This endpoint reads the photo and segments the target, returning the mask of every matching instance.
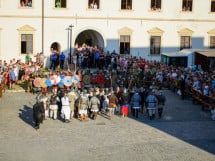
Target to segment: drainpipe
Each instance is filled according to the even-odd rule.
[[[42,52],[44,55],[44,0],[42,0]]]

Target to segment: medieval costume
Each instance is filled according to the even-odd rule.
[[[115,110],[115,108],[116,108],[118,103],[118,99],[114,93],[114,91],[111,91],[111,95],[108,96],[109,102],[109,107],[108,107],[110,119],[111,120],[114,114]]]
[[[62,107],[61,112],[61,116],[63,120],[63,121],[68,122],[70,122],[70,112],[71,112],[69,103],[69,99],[67,95],[68,94],[64,94],[64,95],[61,99]]]
[[[127,93],[127,89],[124,89],[122,94],[120,98],[121,110],[122,117],[124,117],[128,115],[129,103],[130,97],[128,91]]]
[[[166,98],[163,94],[163,92],[161,91],[159,91],[157,96],[158,104],[158,115],[160,119],[161,117],[163,112],[163,108],[165,104]]]
[[[156,97],[153,92],[149,92],[151,93],[147,96],[146,101],[148,112],[150,119],[150,120],[154,118],[155,116],[156,107],[157,103],[158,102]]]
[[[99,111],[100,101],[96,96],[96,91],[95,93],[94,91],[93,96],[90,100],[89,102],[89,106],[91,111],[91,117],[94,121],[96,119],[98,111]]]
[[[57,115],[58,105],[59,100],[60,102],[59,98],[56,93],[53,93],[53,95],[51,95],[50,100],[49,113],[49,117],[55,119],[53,120],[57,119]]]
[[[132,95],[131,100],[131,105],[133,109],[132,111],[134,111],[132,113],[134,117],[138,118],[138,113],[140,108],[141,98],[137,90],[136,90],[134,94]]]
[[[75,102],[77,98],[77,96],[73,88],[68,94],[68,95],[70,106],[71,113],[70,118],[72,119],[74,115],[75,106]]]
[[[44,122],[43,121],[43,116],[45,112],[44,106],[43,102],[36,102],[33,106],[33,118],[35,123],[35,127],[33,128],[38,129],[40,128],[40,123]]]
[[[87,112],[89,105],[89,99],[87,93],[87,91],[84,91],[81,95],[79,101],[78,110],[80,117],[80,121],[86,120],[86,119],[88,112]]]

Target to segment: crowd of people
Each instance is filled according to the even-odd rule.
[[[6,89],[14,89],[14,85],[18,83],[19,82],[23,82],[28,80],[30,76],[30,74],[38,72],[44,69],[44,62],[45,56],[41,53],[37,53],[36,55],[32,56],[31,57],[28,53],[25,57],[25,61],[24,62],[20,59],[14,59],[16,58],[11,59],[8,63],[6,60],[0,60],[0,82],[4,87]]]
[[[155,89],[149,88],[139,88],[141,89],[134,88],[131,90],[127,90],[126,88],[120,89],[119,87],[113,88],[102,88],[94,87],[96,88],[83,89],[77,90],[73,88],[65,90],[61,90],[50,93],[43,93],[39,92],[36,96],[36,103],[33,108],[34,112],[35,126],[36,129],[39,129],[40,124],[44,119],[49,118],[56,120],[57,118],[61,120],[66,123],[69,123],[72,119],[76,118],[81,121],[85,121],[89,118],[95,120],[98,114],[99,114],[111,120],[115,114],[120,115],[123,117],[127,117],[130,112],[134,117],[139,118],[138,114],[147,112],[150,119],[154,119],[156,116],[156,109],[158,112],[158,117],[161,118],[162,116],[163,108],[165,104],[166,98],[161,89],[159,89],[156,93]]]
[[[195,65],[188,67],[183,67],[169,66],[161,62],[153,61],[149,61],[142,58],[129,55],[120,55],[114,51],[105,53],[102,49],[97,46],[93,47],[85,45],[80,47],[75,48],[74,55],[78,56],[76,60],[71,59],[63,53],[52,49],[49,59],[51,64],[48,69],[48,73],[45,77],[50,77],[54,75],[78,75],[80,80],[76,85],[67,86],[63,85],[61,87],[57,84],[42,88],[38,88],[38,98],[35,107],[35,111],[42,111],[40,115],[40,123],[45,117],[59,118],[68,123],[74,117],[84,120],[88,117],[95,119],[98,113],[103,114],[111,119],[115,112],[123,116],[127,116],[130,111],[133,116],[137,118],[140,111],[146,111],[150,119],[155,118],[155,108],[159,118],[162,114],[162,106],[166,103],[160,103],[158,96],[163,95],[162,89],[167,88],[180,95],[182,100],[186,98],[186,90],[194,89],[214,99],[215,97],[215,71],[205,71],[195,68]],[[23,81],[34,86],[33,82],[35,77],[44,77],[44,63],[45,56],[41,53],[37,53],[34,57],[35,62],[30,55],[26,55],[24,63],[19,60],[13,59],[8,62],[0,60],[0,81],[11,89],[16,81]],[[51,101],[54,96],[56,97],[55,104]],[[75,98],[70,98],[72,92]],[[44,107],[40,109],[42,103]],[[37,122],[36,128],[39,127]]]

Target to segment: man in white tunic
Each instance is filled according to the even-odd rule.
[[[64,92],[64,95],[61,99],[62,107],[61,112],[61,116],[64,122],[65,121],[66,123],[70,122],[70,111],[71,113],[69,99],[66,92],[65,94]]]

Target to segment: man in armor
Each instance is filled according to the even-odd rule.
[[[158,102],[158,117],[161,118],[163,111],[164,106],[166,101],[166,97],[164,96],[162,91],[161,90],[159,91],[158,92],[157,98]]]
[[[156,97],[153,92],[152,90],[147,97],[145,103],[146,101],[149,117],[151,121],[153,118],[155,118],[155,116],[156,106],[158,101]]]
[[[89,106],[91,111],[91,117],[94,121],[96,119],[98,111],[99,111],[100,101],[96,96],[96,92],[93,92],[93,96],[90,100],[89,102]]]
[[[134,92],[134,93],[131,98],[131,105],[133,109],[132,112],[133,110],[133,116],[137,118],[138,118],[139,109],[140,109],[141,98],[139,94],[137,88]]]
[[[87,90],[84,90],[83,93],[81,93],[78,106],[78,112],[80,117],[80,121],[82,121],[86,120],[87,114],[88,114],[87,112],[89,105],[89,98],[87,94]]]

